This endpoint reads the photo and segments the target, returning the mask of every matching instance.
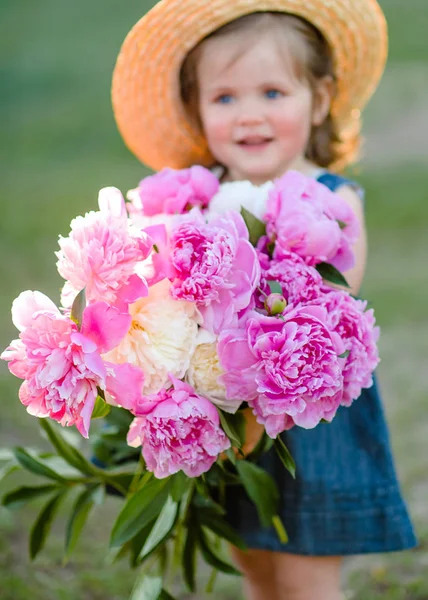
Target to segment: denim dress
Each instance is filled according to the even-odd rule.
[[[260,524],[256,510],[242,488],[231,488],[227,495],[227,511],[230,522],[239,532],[249,548],[317,556],[359,554],[403,550],[416,546],[416,541],[411,522],[401,494],[392,458],[389,436],[376,379],[372,387],[364,390],[350,408],[340,408],[331,423],[321,424],[310,430],[295,427],[281,435],[296,463],[296,479],[292,478],[285,469],[273,449],[261,457],[258,463],[274,477],[280,492],[280,515],[289,536],[289,542],[282,545],[274,528],[265,528]],[[354,183],[326,171],[316,179],[333,191],[346,184],[360,190]]]

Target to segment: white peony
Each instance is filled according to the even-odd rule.
[[[230,400],[226,400],[226,387],[217,380],[224,372],[220,364],[217,349],[216,336],[205,330],[201,329],[198,336],[197,345],[191,359],[189,369],[187,375],[187,380],[192,386],[198,394],[210,400],[220,408],[229,413],[235,413],[242,401]]]
[[[240,211],[242,206],[258,218],[262,220],[266,210],[266,205],[269,192],[274,186],[273,182],[269,181],[260,186],[256,186],[248,181],[239,181],[235,182],[229,182],[221,184],[220,189],[210,202],[207,214],[218,213],[222,214],[230,210]]]
[[[141,368],[145,376],[143,394],[151,394],[159,392],[163,387],[169,387],[169,373],[180,379],[184,376],[189,367],[191,357],[196,347],[200,316],[195,305],[189,302],[173,299],[170,294],[170,282],[165,279],[149,288],[149,296],[141,299],[128,307],[132,318],[132,324],[126,336],[116,348],[103,356],[105,360],[115,363],[121,363],[128,362]]]

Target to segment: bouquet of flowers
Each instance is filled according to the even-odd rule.
[[[150,598],[171,598],[165,583],[165,569],[179,565],[189,590],[195,590],[195,562],[198,554],[216,570],[236,573],[221,551],[221,538],[243,549],[245,545],[226,518],[224,501],[230,486],[242,486],[256,506],[262,525],[275,527],[283,543],[288,537],[277,514],[278,492],[273,478],[256,463],[261,453],[274,450],[294,477],[295,464],[279,434],[293,427],[311,428],[332,420],[340,406],[348,406],[369,386],[378,361],[376,320],[364,301],[353,297],[342,274],[354,265],[352,246],[359,234],[358,221],[345,201],[314,180],[293,171],[261,188],[245,182],[223,184],[208,170],[198,166],[179,171],[168,169],[144,179],[125,201],[117,188],[103,188],[99,195],[99,210],[73,219],[68,237],[60,237],[57,268],[64,281],[59,308],[40,291],[24,291],[12,304],[12,319],[20,334],[1,355],[13,374],[23,380],[18,397],[29,413],[37,417],[54,450],[43,454],[17,447],[4,473],[21,468],[45,479],[44,485],[20,487],[6,494],[2,501],[7,507],[48,496],[30,535],[30,554],[34,558],[43,547],[54,512],[67,494],[77,493],[67,525],[65,554],[71,554],[92,507],[101,504],[106,490],[122,498],[122,507],[110,535],[116,558],[129,554],[131,566],[144,566],[137,589],[152,590]],[[74,438],[52,423],[74,428],[92,443],[92,460],[79,450]],[[103,426],[91,431],[92,420],[103,419]]]

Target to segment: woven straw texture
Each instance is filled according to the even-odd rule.
[[[126,144],[141,162],[157,171],[165,167],[186,168],[193,164],[211,165],[213,161],[204,138],[189,122],[180,98],[179,73],[184,59],[190,50],[208,35],[230,21],[250,13],[267,11],[292,13],[307,20],[320,30],[330,44],[333,54],[338,90],[332,106],[332,114],[337,124],[341,140],[342,164],[335,166],[340,169],[355,160],[357,151],[357,141],[361,127],[361,111],[375,90],[383,73],[387,55],[387,30],[384,16],[376,0],[162,0],[131,29],[123,44],[113,74],[112,97],[114,113],[119,130]]]

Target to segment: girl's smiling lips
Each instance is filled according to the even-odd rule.
[[[262,150],[266,148],[268,144],[269,144],[273,141],[272,137],[256,135],[250,135],[252,136],[247,136],[240,139],[236,143],[242,148],[246,150]]]

